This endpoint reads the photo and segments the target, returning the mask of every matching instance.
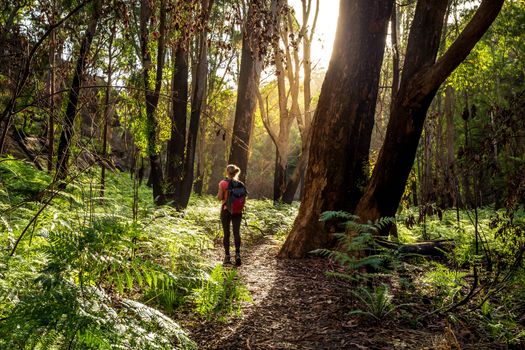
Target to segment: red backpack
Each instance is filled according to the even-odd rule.
[[[240,214],[243,212],[247,194],[247,190],[245,186],[242,182],[234,180],[229,180],[228,189],[227,187],[228,195],[226,205],[226,209],[232,214]]]

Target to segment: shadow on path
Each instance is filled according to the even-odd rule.
[[[359,324],[358,320],[348,315],[349,309],[354,306],[351,294],[342,282],[327,277],[324,273],[328,268],[327,261],[322,259],[290,260],[277,259],[278,243],[268,236],[262,243],[254,246],[243,258],[243,265],[239,270],[239,274],[252,295],[253,303],[246,304],[243,308],[243,316],[224,323],[212,322],[205,322],[190,328],[193,337],[198,343],[201,349],[369,349],[431,349],[423,344],[432,344],[432,333],[419,330],[404,329],[400,330],[395,327],[373,327]]]

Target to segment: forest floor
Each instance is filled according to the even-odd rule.
[[[457,329],[453,330],[444,319],[436,318],[428,325],[411,328],[408,322],[399,322],[384,320],[379,324],[372,324],[363,321],[356,315],[348,315],[349,310],[356,308],[356,301],[351,292],[351,286],[340,280],[326,276],[324,272],[331,268],[327,259],[284,260],[275,258],[280,244],[269,235],[245,247],[242,266],[238,268],[239,277],[247,287],[254,301],[243,305],[242,316],[230,319],[225,322],[193,320],[186,325],[200,349],[379,349],[494,349],[493,345],[476,344],[471,332],[467,330],[463,333],[469,335],[468,339],[461,339]],[[418,305],[412,311],[424,313],[427,306]],[[218,264],[222,255],[222,248],[217,248],[215,253]]]

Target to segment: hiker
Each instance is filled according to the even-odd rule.
[[[241,266],[240,246],[241,242],[240,229],[246,194],[247,194],[245,186],[239,179],[240,172],[240,168],[234,164],[230,164],[226,168],[225,174],[226,178],[220,181],[217,198],[222,201],[220,217],[224,235],[223,241],[225,252],[225,256],[223,264],[227,265],[231,264],[230,247],[230,224],[232,222],[235,247],[235,266]]]

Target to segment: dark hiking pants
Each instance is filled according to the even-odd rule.
[[[226,255],[230,255],[230,222],[232,223],[233,229],[235,248],[236,253],[240,255],[240,246],[241,242],[240,233],[240,229],[242,217],[242,214],[231,214],[227,209],[223,209],[220,216],[224,235],[223,238],[223,243]]]

